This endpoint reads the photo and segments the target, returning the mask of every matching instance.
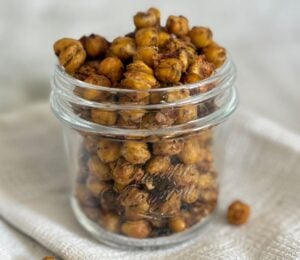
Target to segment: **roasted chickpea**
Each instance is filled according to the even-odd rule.
[[[250,214],[250,207],[246,204],[238,200],[236,201],[235,201],[229,206],[227,214],[227,221],[231,224],[235,225],[239,225],[243,224],[247,222]]]
[[[93,108],[91,111],[91,118],[93,122],[104,125],[113,125],[116,123],[117,119],[117,113],[114,111],[108,111],[100,109]]]
[[[155,13],[154,14],[154,10],[150,11],[150,12],[148,11],[147,13],[139,12],[134,16],[134,23],[137,29],[149,27],[152,27],[156,26],[159,22]]]
[[[199,174],[200,174],[197,168],[193,165],[189,165],[177,164],[177,167],[174,168],[173,174],[173,178],[177,185],[181,186],[185,186],[190,187],[194,185],[197,185],[199,180]]]
[[[94,34],[89,35],[91,36],[83,36],[80,40],[86,52],[88,57],[95,58],[101,56],[105,54],[109,47],[109,44],[105,38],[101,36]]]
[[[177,36],[182,36],[187,35],[189,31],[189,27],[188,20],[186,17],[182,16],[176,16],[170,15],[167,20],[166,27],[169,33],[172,33],[176,35]]]
[[[132,63],[128,64],[126,68],[127,68],[127,71],[134,72],[136,71],[146,73],[152,75],[153,75],[153,71],[152,68],[150,68],[147,64],[140,60],[137,60]]]
[[[82,97],[85,99],[93,101],[101,101],[105,100],[108,96],[109,94],[104,91],[99,90],[95,89],[86,89],[88,88],[84,89],[83,88]],[[110,80],[106,77],[101,75],[93,74],[89,76],[84,80],[87,83],[99,86],[111,87],[111,83]]]
[[[176,233],[179,232],[181,232],[185,230],[187,225],[186,224],[186,223],[183,217],[179,216],[175,217],[174,217],[170,219],[168,225],[171,230]]]
[[[135,61],[140,60],[142,61],[150,67],[153,68],[155,63],[158,61],[159,57],[158,50],[156,47],[151,46],[147,46],[145,47],[139,47],[133,57],[134,62]]]
[[[203,49],[203,51],[205,56],[208,61],[211,62],[218,68],[225,62],[226,58],[226,52],[225,48],[222,47],[215,43],[214,43]]]
[[[101,216],[99,220],[100,225],[106,229],[107,230],[115,233],[119,232],[120,226],[120,220],[119,216],[115,213],[111,212],[109,212],[102,215]]]
[[[196,27],[196,26],[192,28],[189,34],[192,43],[198,48],[202,48],[206,47],[212,43],[212,32],[209,28],[203,27]]]
[[[89,190],[88,190],[86,186],[82,184],[77,184],[76,189],[76,194],[75,194],[78,201],[81,205],[89,207],[96,207],[100,204],[99,203]]]
[[[199,55],[201,56],[197,56],[191,64],[188,69],[188,73],[191,73],[199,75],[201,80],[207,78],[213,74],[215,68],[213,64],[208,62],[207,61],[203,55]]]
[[[102,193],[106,191],[110,188],[108,184],[106,182],[102,181],[101,182],[98,178],[91,176],[89,176],[86,184],[87,188],[91,193],[94,197],[99,197]]]
[[[97,147],[97,154],[100,159],[104,162],[106,163],[113,162],[119,159],[121,146],[119,142],[102,139],[102,140],[99,141]]]
[[[202,78],[199,74],[193,73],[187,73],[189,74],[185,74],[185,76],[183,78],[183,82],[188,84],[197,82],[201,80],[202,80]]]
[[[148,161],[145,167],[145,171],[148,173],[153,174],[162,172],[167,171],[171,164],[171,162],[170,157],[166,156],[154,156]]]
[[[135,35],[135,39],[137,46],[143,47],[148,46],[158,46],[158,40],[159,40],[158,36],[158,32],[156,28],[151,27],[149,28],[143,28],[138,30]]]
[[[114,83],[115,83],[121,79],[123,73],[124,67],[121,61],[121,60],[116,57],[108,57],[101,61],[101,62],[98,67],[98,73],[103,75],[107,77]]]
[[[196,187],[192,185],[193,186],[188,187],[188,186],[183,188],[182,190],[181,197],[182,201],[189,204],[193,203],[197,201],[200,195],[200,190]]]
[[[181,90],[170,91],[165,94],[164,96],[164,100],[168,102],[174,102],[178,100],[184,99],[188,97],[189,97],[189,90],[185,89],[181,89]]]
[[[181,161],[186,164],[193,164],[199,161],[202,161],[206,156],[206,149],[201,148],[195,138],[191,138],[185,141],[183,149],[181,151],[178,156]]]
[[[84,140],[83,143],[86,150],[91,153],[94,152],[96,152],[97,148],[98,138],[96,136],[92,135],[86,135],[88,136],[84,136]]]
[[[58,56],[59,62],[65,69],[67,73],[73,74],[84,62],[86,58],[86,53],[80,41],[74,39],[68,38],[62,38],[54,43],[54,50],[56,55]]]
[[[140,238],[144,238],[148,237],[151,232],[151,228],[150,223],[144,220],[138,220],[136,221],[128,221],[122,224],[121,229],[122,233],[130,237]]]
[[[149,89],[148,88],[149,85],[151,89],[152,88],[154,88],[158,85],[157,81],[153,75],[144,72],[136,71],[129,71],[124,74],[126,80],[130,80],[133,82],[139,82],[144,84],[147,85],[146,87],[142,87],[139,85],[138,84],[139,88],[135,87],[135,84],[132,86],[125,84],[126,88],[127,88],[143,90]],[[123,80],[123,84],[128,82]]]
[[[149,8],[147,12],[151,14],[155,15],[157,21],[156,25],[159,25],[160,23],[160,19],[161,15],[159,9],[152,7],[150,8]]]
[[[127,185],[132,182],[135,178],[138,168],[134,165],[128,162],[122,158],[120,158],[117,163],[117,164],[112,173],[113,177],[115,182],[122,185]]]
[[[124,158],[129,162],[133,164],[142,164],[146,162],[146,161],[150,159],[151,155],[148,149],[147,144],[143,142],[131,141],[127,141],[126,143],[125,141],[121,149],[121,153]]]
[[[87,61],[83,64],[81,65],[74,75],[74,77],[78,79],[83,81],[88,77],[91,75],[97,74],[97,68],[99,64],[99,62],[91,61]],[[79,89],[81,89],[80,87]]]
[[[217,201],[218,195],[218,191],[215,189],[208,189],[200,190],[199,188],[200,196],[199,194],[199,199],[206,202],[210,202],[211,204],[211,202],[215,203]]]
[[[197,106],[195,105],[186,105],[188,106],[183,106],[176,109],[177,116],[176,123],[179,124],[183,124],[190,121],[197,119],[197,115],[198,111],[197,110]]]
[[[171,35],[166,32],[162,30],[158,32],[158,46],[159,48],[163,48],[170,39],[171,37],[169,36]]]
[[[202,174],[198,176],[197,186],[201,189],[203,189],[216,188],[217,184],[216,179],[217,178],[210,174]]]
[[[104,181],[112,179],[112,174],[111,176],[109,167],[102,162],[100,160],[97,155],[92,155],[94,156],[91,156],[87,163],[89,171],[92,175],[99,179]]]
[[[136,51],[136,45],[134,39],[133,39],[129,37],[119,37],[114,40],[113,41],[110,47],[109,51],[112,56],[115,56],[122,60],[127,60],[133,56]]]
[[[175,58],[169,58],[165,59],[161,59],[159,63],[155,70],[155,74],[158,79],[162,82],[175,84],[179,82],[181,77],[182,70],[182,66],[181,61]]]
[[[142,120],[142,118],[146,112],[145,110],[122,110],[124,111],[120,111],[119,113],[123,120],[125,124],[138,123]]]
[[[165,155],[169,156],[178,154],[182,151],[184,144],[182,140],[178,139],[172,139],[168,140],[164,140],[153,144],[153,154],[158,155]]]

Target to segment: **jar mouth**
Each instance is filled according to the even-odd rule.
[[[50,100],[52,109],[57,118],[61,120],[72,128],[83,131],[116,137],[117,135],[121,139],[141,139],[153,136],[162,136],[165,138],[177,136],[200,130],[217,125],[227,119],[237,107],[238,101],[237,93],[234,84],[236,77],[236,69],[230,55],[227,55],[226,61],[211,77],[194,83],[168,87],[146,90],[121,89],[94,85],[76,79],[65,72],[62,66],[56,65],[54,76],[51,81],[52,90]],[[142,110],[148,113],[152,113],[156,111],[170,110],[174,110],[191,105],[198,107],[212,101],[218,103],[215,110],[193,120],[184,123],[168,125],[162,125],[157,128],[136,128],[122,127],[99,124],[85,119],[74,113],[72,106],[75,105],[87,109],[97,109],[105,111],[115,111],[118,113],[129,111],[137,111]],[[87,89],[96,89],[114,95],[127,95],[139,93],[145,93],[148,95],[152,93],[158,93],[163,94],[183,90],[195,91],[196,94],[190,95],[189,97],[170,102],[163,101],[157,104],[145,104],[129,103],[121,104],[108,101],[92,101],[85,99],[74,93],[76,87]],[[210,85],[214,86],[205,92],[197,91]]]

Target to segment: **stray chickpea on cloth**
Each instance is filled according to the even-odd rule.
[[[73,94],[92,106],[83,109],[80,105],[70,104],[73,111],[82,119],[108,128],[141,129],[154,129],[187,124],[214,111],[216,105],[213,100],[206,101],[201,107],[193,104],[186,104],[169,108],[154,109],[150,111],[140,106],[158,104],[175,104],[192,96],[201,94],[214,88],[215,84],[205,85],[200,88],[173,90],[171,87],[194,83],[209,78],[222,66],[226,59],[226,50],[214,41],[212,31],[208,28],[200,26],[190,27],[187,17],[172,15],[168,17],[165,26],[161,25],[160,12],[157,8],[150,8],[145,12],[138,12],[133,18],[135,30],[124,36],[120,36],[110,41],[103,36],[92,34],[78,39],[64,38],[54,42],[54,50],[60,65],[64,67],[66,73],[81,81],[94,86],[89,88],[75,87]],[[108,231],[139,239],[169,235],[183,231],[204,220],[216,207],[218,195],[217,175],[215,170],[211,151],[213,128],[207,127],[189,134],[177,137],[168,136],[155,138],[151,141],[142,138],[138,140],[117,139],[109,135],[100,135],[96,133],[80,132],[83,140],[80,150],[78,179],[75,194],[77,201],[86,217]],[[93,104],[102,104],[124,105],[130,108],[116,110],[111,106],[104,107]],[[234,222],[237,215],[231,212],[229,219]],[[151,91],[164,88],[164,93]],[[121,95],[118,90],[128,90]]]

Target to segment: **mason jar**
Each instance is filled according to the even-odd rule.
[[[225,145],[226,133],[222,132],[223,122],[230,116],[237,106],[238,100],[234,85],[236,73],[232,59],[229,54],[224,64],[209,78],[195,83],[147,90],[123,89],[92,85],[76,79],[65,72],[61,65],[56,65],[54,75],[52,79],[51,106],[54,113],[61,123],[63,131],[70,177],[70,202],[76,217],[81,225],[97,239],[112,246],[141,248],[170,246],[191,239],[199,233],[204,223],[211,217],[217,206],[219,190],[218,176],[222,174],[222,160],[226,152]],[[87,98],[90,96],[102,98]]]

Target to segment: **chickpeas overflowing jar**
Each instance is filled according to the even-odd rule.
[[[165,26],[161,26],[159,9],[151,8],[144,12],[138,12],[134,17],[135,31],[109,41],[102,36],[94,34],[77,39],[64,38],[54,42],[54,50],[59,62],[56,66],[52,82],[51,105],[54,113],[62,122],[71,177],[71,204],[80,223],[91,233],[102,242],[112,245],[135,247],[147,247],[172,245],[190,239],[211,215],[217,206],[219,187],[217,180],[218,172],[214,163],[220,159],[214,152],[222,148],[217,136],[227,136],[218,134],[221,125],[237,107],[237,95],[234,87],[235,75],[235,68],[231,59],[226,50],[215,42],[211,30],[201,26],[190,27],[188,20],[185,16],[169,16]],[[224,152],[217,155],[224,156]]]

